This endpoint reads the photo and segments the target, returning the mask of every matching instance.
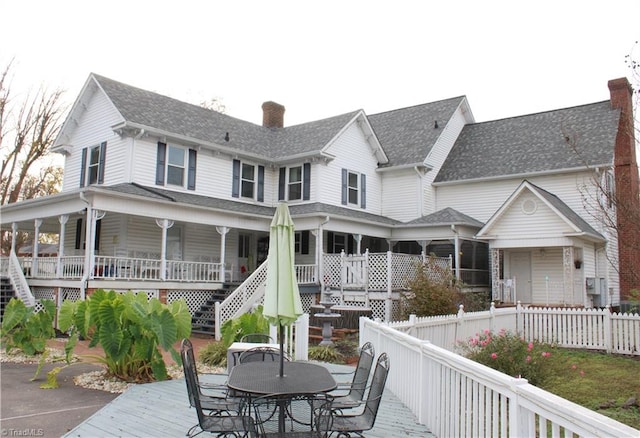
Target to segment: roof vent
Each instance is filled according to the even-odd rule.
[[[434,129],[438,129],[439,128],[437,120],[434,122]]]
[[[228,142],[230,138],[229,133],[230,132],[226,132],[224,139],[224,140]]]

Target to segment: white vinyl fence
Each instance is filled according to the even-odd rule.
[[[465,313],[461,305],[459,314],[429,317],[411,317],[408,321],[392,322],[387,325],[395,329],[453,352],[459,341],[466,341],[487,329],[496,332],[503,329],[518,333],[528,341],[538,341],[566,348],[577,348],[597,350],[603,350],[609,353],[632,355],[640,355],[640,315],[611,312],[609,308],[594,309],[522,307],[495,308],[493,302],[489,311]]]
[[[419,422],[425,425],[438,437],[458,437],[481,436],[504,437],[571,437],[593,437],[597,436],[620,437],[640,436],[640,431],[547,392],[527,383],[526,379],[513,378],[437,346],[428,341],[418,339],[387,324],[365,318],[360,318],[360,343],[372,342],[378,355],[385,351],[390,357],[390,370],[387,386],[416,416]]]

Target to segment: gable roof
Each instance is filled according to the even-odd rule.
[[[613,155],[620,113],[618,109],[611,109],[609,100],[597,103],[550,111],[529,115],[467,125],[466,124],[434,181],[440,183],[477,179],[494,178],[512,175],[522,175],[571,169],[585,168],[586,164],[593,166],[612,165]],[[569,144],[575,145],[575,151]]]
[[[405,225],[435,226],[463,225],[474,227],[481,228],[484,224],[476,219],[450,207],[448,207],[425,216],[420,217],[409,222],[405,223]]]
[[[245,121],[205,108],[122,83],[96,74],[91,74],[95,81],[113,103],[117,111],[121,114],[127,125],[154,129],[207,144],[214,143],[227,149],[276,161],[302,155],[319,154],[327,144],[350,122],[362,111],[356,111],[308,123],[275,129],[261,126]]]
[[[490,230],[500,219],[501,216],[508,210],[523,191],[528,190],[542,201],[564,221],[576,231],[576,234],[580,234],[599,241],[605,241],[604,237],[579,215],[572,209],[555,195],[524,179],[522,182],[503,204],[486,223],[476,236],[478,238],[487,238]]]
[[[398,166],[423,163],[448,122],[456,110],[466,98],[462,96],[385,112],[367,116],[389,160],[388,166]],[[438,127],[434,127],[437,121]]]

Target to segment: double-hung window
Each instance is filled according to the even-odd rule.
[[[156,171],[156,184],[164,186],[166,185],[186,188],[190,190],[195,190],[196,182],[196,168],[197,152],[196,150],[174,145],[169,145],[158,141]]]
[[[366,208],[366,176],[367,175],[346,169],[342,169],[342,205],[350,205],[359,206],[362,208]]]
[[[106,153],[106,141],[98,145],[82,149],[81,164],[80,187],[82,187],[94,184],[102,184],[104,181],[104,172]]]
[[[295,201],[306,201],[310,199],[310,185],[311,163],[305,163],[300,166],[284,167],[280,168],[279,179],[279,186],[278,199],[280,200]]]
[[[264,166],[247,163],[237,160],[233,160],[232,177],[232,196],[236,198],[242,198],[256,200],[259,202],[264,202]]]

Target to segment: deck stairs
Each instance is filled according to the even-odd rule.
[[[15,291],[8,277],[3,276],[0,280],[0,322],[2,321],[4,313],[5,308],[11,299],[16,296]]]
[[[212,296],[205,302],[201,306],[194,314],[192,318],[192,333],[195,334],[215,336],[215,303],[221,303],[240,283],[224,283],[222,288],[213,291]]]

